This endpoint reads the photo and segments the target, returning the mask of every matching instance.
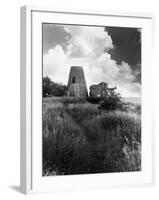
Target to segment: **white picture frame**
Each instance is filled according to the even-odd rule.
[[[154,182],[154,148],[153,111],[153,99],[152,88],[153,78],[151,75],[151,70],[153,66],[152,58],[153,46],[153,27],[154,16],[151,14],[129,13],[98,11],[76,10],[70,11],[62,9],[59,10],[55,9],[31,6],[25,6],[21,8],[21,149],[21,175],[21,192],[26,194],[31,193],[56,192],[82,190],[99,188],[135,186],[152,185]],[[41,103],[42,99],[41,92],[42,63],[41,44],[41,24],[44,22],[55,23],[105,25],[129,27],[137,27],[143,29],[142,42],[142,123],[142,167],[143,165],[142,172],[97,174],[89,175],[82,175],[51,177],[41,177],[41,170],[42,145],[41,132],[42,122],[41,115]]]

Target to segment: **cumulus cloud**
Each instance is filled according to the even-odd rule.
[[[65,26],[65,30],[69,33],[71,34],[70,45],[72,49],[71,50],[71,56],[74,57],[84,57],[88,56],[91,57],[95,57],[101,55],[106,47],[107,51],[108,50],[113,48],[113,45],[111,37],[109,36],[107,32],[104,31],[104,27],[100,27],[72,26]]]
[[[108,52],[109,49],[113,49],[113,42],[110,35],[105,31],[103,27],[93,27],[71,26],[64,26],[64,30],[71,35],[68,46],[66,52],[61,44],[57,45],[53,48],[48,51],[48,53],[43,55],[43,72],[44,76],[48,76],[52,78],[53,81],[62,83],[67,84],[69,74],[70,66],[83,66],[88,89],[91,84],[97,84],[103,81],[108,83],[111,86],[117,86],[118,91],[124,96],[140,96],[141,92],[141,85],[135,82],[136,76],[131,66],[127,63],[123,61],[119,64],[111,58],[111,54]],[[104,51],[106,47],[107,51]]]
[[[54,48],[49,50],[48,53],[43,55],[43,76],[47,76],[51,77],[53,81],[63,83],[67,84],[66,83],[68,71],[68,66],[66,65],[68,54],[66,54],[62,47],[63,46],[58,45]]]

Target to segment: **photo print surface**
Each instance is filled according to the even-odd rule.
[[[42,176],[51,176],[81,174],[103,173],[124,172],[141,171],[141,34],[142,30],[137,28],[117,27],[56,24],[42,23],[42,47],[43,65],[42,90],[43,95],[42,108]]]

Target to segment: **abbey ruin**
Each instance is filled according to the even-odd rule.
[[[107,83],[103,82],[100,83],[96,85],[91,85],[90,88],[90,97],[106,97],[112,93],[116,88],[117,87],[109,88]]]
[[[86,84],[85,77],[83,69],[83,67],[79,66],[72,66],[70,70],[70,72],[67,86],[68,90],[68,92],[67,96],[70,97],[81,97],[86,98],[88,97],[88,93]],[[96,85],[91,85],[90,88],[89,96],[92,97],[105,97],[115,90],[116,88],[117,87],[111,88],[109,88],[107,83],[103,82],[100,83]]]

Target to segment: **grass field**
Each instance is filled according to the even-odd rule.
[[[83,174],[92,173],[117,172],[137,171],[141,170],[141,106],[139,111],[136,107],[137,105],[131,106],[131,109],[127,112],[116,111],[110,112],[100,111],[97,104],[93,104],[81,99],[70,99],[57,97],[43,98],[43,176],[58,175]]]

